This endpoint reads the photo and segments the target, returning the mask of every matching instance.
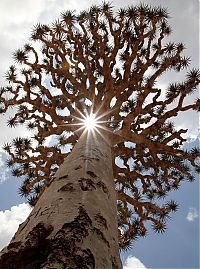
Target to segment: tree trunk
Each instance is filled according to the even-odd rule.
[[[70,154],[65,160],[56,173],[48,188],[44,192],[36,204],[30,215],[25,222],[20,225],[18,230],[8,246],[1,251],[0,258],[0,268],[11,269],[71,269],[121,269],[122,267],[119,255],[117,224],[117,220],[116,197],[114,187],[114,181],[112,169],[111,149],[108,140],[103,139],[99,134],[95,134],[89,133],[82,136]]]

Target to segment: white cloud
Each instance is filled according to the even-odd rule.
[[[189,207],[189,211],[187,215],[186,219],[191,222],[195,221],[195,219],[197,219],[199,217],[198,212],[196,208],[191,207],[190,209]]]
[[[132,258],[132,256],[128,256],[127,261],[126,259],[125,266],[124,265],[123,269],[147,269],[143,263],[137,258],[133,256]]]
[[[17,230],[19,226],[19,224],[23,222],[27,217],[30,214],[31,210],[29,206],[27,204],[23,203],[24,204],[20,204],[17,206],[12,206],[10,210],[0,211],[0,250],[7,245]]]
[[[11,25],[15,24],[16,25],[25,22],[31,22],[35,20],[43,9],[45,8],[46,1],[37,0],[35,1],[29,0],[17,2],[17,1],[8,0],[4,0],[0,2],[0,7],[2,11],[1,14],[2,18],[2,22],[1,27],[3,27],[6,23],[6,25],[10,24]],[[28,11],[28,15],[27,17],[27,13]]]
[[[0,148],[0,184],[9,178],[11,175],[9,170],[7,166],[6,168],[6,163],[7,155],[3,152],[2,152]]]

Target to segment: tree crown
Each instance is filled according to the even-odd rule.
[[[185,48],[182,43],[165,42],[171,31],[167,20],[169,16],[166,8],[153,8],[143,4],[125,9],[119,9],[115,14],[109,3],[104,3],[100,6],[93,6],[88,10],[76,15],[74,11],[67,11],[62,13],[60,18],[49,25],[37,24],[33,29],[31,36],[31,42],[12,54],[16,64],[11,66],[6,74],[9,85],[0,89],[0,113],[4,113],[11,107],[15,107],[15,114],[8,121],[8,126],[24,125],[32,132],[32,136],[27,138],[17,137],[10,143],[5,145],[4,149],[10,156],[7,162],[14,176],[23,177],[23,183],[19,191],[21,195],[26,196],[30,204],[34,205],[54,175],[59,166],[75,144],[81,134],[80,124],[85,116],[91,113],[95,114],[99,122],[98,132],[105,128],[109,132],[112,140],[113,167],[117,196],[120,248],[127,248],[133,239],[147,234],[146,222],[151,222],[154,230],[162,233],[166,227],[165,221],[171,211],[176,211],[178,205],[173,201],[161,202],[161,198],[166,197],[169,191],[179,188],[181,181],[186,180],[194,181],[194,170],[200,172],[197,160],[200,152],[195,148],[190,152],[184,151],[181,147],[185,141],[183,137],[187,130],[177,130],[171,120],[180,113],[190,110],[199,111],[199,98],[193,104],[185,102],[186,98],[196,90],[200,80],[200,72],[195,69],[188,69],[190,59],[182,55]],[[160,89],[157,80],[164,74],[174,70],[178,72],[187,68],[187,74],[184,82],[170,83],[167,90]],[[55,145],[51,146],[46,142],[52,137]],[[119,165],[118,158],[124,165]]]

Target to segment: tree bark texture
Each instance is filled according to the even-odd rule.
[[[74,148],[57,171],[55,176],[38,201],[26,221],[20,225],[18,230],[8,246],[1,251],[0,258],[0,268],[9,269],[98,269],[122,269],[119,253],[117,226],[117,218],[116,199],[112,167],[111,150],[108,139],[104,139],[98,134],[89,133],[82,136]]]

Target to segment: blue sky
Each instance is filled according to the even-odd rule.
[[[198,255],[199,249],[199,184],[198,179],[193,183],[185,183],[180,190],[171,194],[172,198],[176,199],[180,205],[178,212],[173,214],[171,219],[168,223],[168,229],[164,235],[156,235],[150,230],[148,238],[142,238],[135,242],[134,248],[122,255],[123,262],[127,261],[126,268],[199,268],[199,259]],[[68,1],[60,0],[37,0],[33,1],[29,0],[1,0],[0,5],[0,57],[1,61],[0,72],[0,84],[4,83],[2,76],[12,62],[11,57],[13,51],[22,45],[27,42],[33,24],[40,22],[49,23],[59,16],[61,11],[69,9],[76,9],[78,10],[87,8],[92,4],[98,4],[102,1],[83,0],[81,1],[73,0]],[[25,219],[30,210],[24,203],[25,201],[18,196],[17,189],[20,184],[19,180],[11,176],[5,165],[6,155],[0,149],[0,249],[10,239],[19,223]],[[187,55],[191,56],[191,65],[197,67],[199,46],[198,41],[198,11],[199,1],[195,0],[170,0],[166,1],[152,0],[148,0],[144,3],[151,3],[152,5],[165,4],[169,9],[171,17],[170,22],[173,28],[173,33],[170,39],[173,41],[182,41],[186,44],[187,50]],[[197,138],[199,121],[197,115],[189,113],[183,117],[176,123],[180,128],[188,126],[191,139],[186,146],[187,148],[200,144]],[[18,128],[14,132],[6,127],[6,117],[0,117],[0,140],[2,144],[10,140],[13,136],[26,134],[24,129]],[[141,1],[123,1],[117,0],[112,3],[117,7],[126,6],[139,3]],[[164,86],[168,81],[168,76],[159,82]],[[172,75],[171,79],[182,79],[178,76]]]

